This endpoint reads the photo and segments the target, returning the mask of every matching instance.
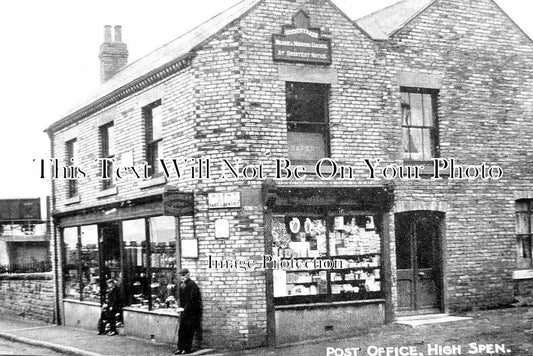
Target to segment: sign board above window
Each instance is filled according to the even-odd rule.
[[[281,35],[273,35],[272,39],[273,47],[273,59],[276,61],[294,62],[331,65],[331,43],[330,39],[322,38],[319,28],[310,28],[309,23],[309,18],[302,10],[293,17],[293,26],[283,26],[283,30]]]
[[[221,193],[208,193],[208,206],[210,209],[223,208],[240,208],[241,206],[240,192],[225,192]]]

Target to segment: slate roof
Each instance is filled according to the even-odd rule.
[[[63,119],[55,122],[44,131],[53,131],[71,116],[82,110],[98,100],[131,83],[136,79],[155,69],[162,67],[171,62],[187,54],[191,51],[216,34],[234,21],[238,19],[262,0],[243,0],[230,8],[222,12],[193,29],[136,61],[128,65],[123,68],[107,81],[103,83],[100,87],[72,110],[63,115]]]
[[[436,0],[404,0],[399,2],[361,18],[355,21],[358,25],[370,35],[374,40],[386,40],[393,34],[422,12]]]

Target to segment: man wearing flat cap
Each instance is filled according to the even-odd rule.
[[[188,269],[184,268],[179,271],[181,281],[179,293],[179,303],[180,319],[177,350],[174,354],[187,354],[192,352],[193,340],[195,333],[197,334],[197,339],[201,339],[201,328],[202,308],[201,293],[196,283],[190,279],[190,274]]]

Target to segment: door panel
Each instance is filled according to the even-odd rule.
[[[440,288],[442,279],[441,274],[440,224],[443,220],[440,214],[431,212],[411,212],[396,215],[396,242],[397,264],[398,298],[398,309],[415,311],[423,309],[441,308],[440,295]]]

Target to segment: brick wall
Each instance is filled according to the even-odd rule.
[[[498,181],[456,181],[401,183],[396,190],[396,201],[439,201],[448,203],[446,218],[446,259],[448,291],[448,306],[452,309],[482,308],[510,303],[513,299],[512,271],[516,268],[514,191],[532,189],[533,179],[530,171],[533,161],[531,146],[533,139],[533,124],[530,119],[533,109],[533,43],[497,7],[493,1],[453,1],[438,1],[394,36],[390,42],[383,45],[393,82],[402,71],[437,75],[443,78],[438,100],[440,155],[445,158],[454,158],[464,165],[487,163],[504,168],[504,178]],[[393,94],[396,111],[394,115],[396,140],[401,137],[399,122],[399,83],[395,82]]]
[[[54,322],[54,297],[55,299],[52,273],[44,273],[40,274],[20,274],[0,275],[0,311],[2,315],[10,315],[39,320],[51,323]]]

